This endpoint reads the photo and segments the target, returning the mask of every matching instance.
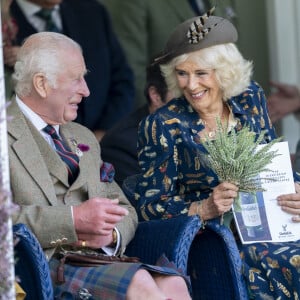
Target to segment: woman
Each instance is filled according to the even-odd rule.
[[[264,91],[257,83],[251,80],[252,64],[244,59],[235,45],[237,34],[235,27],[227,20],[219,17],[211,16],[209,11],[205,16],[190,19],[179,25],[170,37],[163,53],[157,60],[165,77],[169,89],[173,91],[177,97],[140,123],[138,145],[139,163],[143,173],[136,187],[135,193],[137,208],[140,220],[176,217],[183,214],[198,215],[203,222],[224,215],[224,222],[228,227],[232,218],[230,212],[232,203],[238,192],[238,186],[228,182],[219,182],[216,174],[203,163],[204,148],[202,144],[206,138],[214,139],[217,127],[216,118],[220,119],[223,125],[228,125],[228,130],[239,130],[247,124],[257,136],[264,130],[264,144],[276,138],[275,131],[269,119]],[[264,245],[244,246],[245,273],[252,295],[262,300],[263,295],[273,297],[285,296],[286,289],[292,294],[300,290],[299,275],[299,264],[286,261],[292,277],[283,277],[280,268],[273,274],[274,278],[267,278],[259,265],[259,255],[246,255],[261,247],[262,252],[267,247],[269,255],[281,245],[265,244]],[[292,213],[294,221],[300,222],[300,194],[282,196],[278,202],[282,209]],[[294,244],[288,243],[295,255],[300,259],[300,249]]]

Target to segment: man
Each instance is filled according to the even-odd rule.
[[[13,0],[10,9],[10,13],[18,28],[16,36],[12,42],[13,46],[6,44],[3,50],[6,68],[13,67],[19,47],[23,40],[30,35],[37,32],[46,31],[55,31],[60,32],[68,36],[80,44],[82,48],[88,71],[86,78],[91,93],[84,102],[79,105],[78,113],[76,121],[92,130],[100,140],[106,130],[110,128],[120,119],[132,111],[134,98],[133,74],[127,63],[123,50],[112,28],[111,22],[107,11],[101,4],[94,0]],[[51,19],[45,20],[46,16]],[[46,11],[50,15],[45,15]]]
[[[270,81],[270,87],[273,88],[273,92],[269,95],[268,100],[268,108],[271,121],[274,123],[293,113],[299,114],[300,110],[300,92],[299,88],[295,85],[286,84],[280,82]]]
[[[122,186],[124,178],[141,172],[138,165],[137,150],[137,138],[138,126],[141,120],[149,114],[155,111],[167,102],[172,99],[172,93],[168,91],[164,78],[161,73],[160,68],[158,64],[151,64],[147,67],[146,74],[146,86],[144,90],[144,94],[147,100],[147,104],[139,108],[128,116],[124,118],[105,134],[101,142],[101,156],[103,160],[112,163],[115,169],[115,181],[121,186]]]
[[[166,276],[166,274],[178,275],[176,271],[166,268],[160,268],[139,263],[127,263],[107,265],[93,268],[75,267],[67,264],[64,269],[65,283],[61,285],[55,285],[58,264],[57,253],[61,248],[79,247],[102,251],[108,254],[123,254],[126,246],[133,237],[137,223],[135,212],[116,183],[100,182],[100,171],[101,162],[99,145],[93,134],[83,126],[72,122],[77,116],[78,107],[83,98],[90,94],[84,78],[87,71],[80,47],[77,43],[62,34],[50,32],[42,32],[30,36],[20,49],[13,76],[15,82],[16,100],[9,106],[7,114],[13,118],[8,125],[8,132],[11,186],[13,201],[19,205],[20,209],[13,218],[13,223],[25,223],[36,235],[48,258],[54,286],[55,296],[59,298],[61,293],[69,293],[76,298],[82,287],[95,299],[151,299],[190,299],[183,279],[178,276]]]

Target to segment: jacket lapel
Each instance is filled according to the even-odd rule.
[[[29,121],[27,121],[34,140],[36,143],[43,159],[48,169],[48,172],[58,180],[65,184],[64,185],[68,186],[68,175],[65,163],[62,160],[56,152],[51,147]]]
[[[50,176],[49,173],[57,179],[68,185],[66,172],[64,164],[36,129],[24,116],[18,107],[17,103],[14,100],[8,109],[8,115],[14,116],[12,120],[8,122],[8,133],[16,140],[11,143],[11,148],[16,154],[32,178],[45,194],[48,199],[51,203],[56,204],[57,200],[53,180]]]

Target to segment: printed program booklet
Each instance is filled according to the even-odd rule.
[[[242,243],[244,244],[256,242],[280,242],[295,241],[300,239],[299,223],[293,223],[291,219],[292,215],[282,211],[276,200],[277,196],[285,194],[295,193],[294,179],[291,164],[288,142],[279,142],[272,146],[271,151],[278,149],[278,154],[267,167],[271,171],[262,172],[256,180],[260,180],[262,188],[266,191],[261,191],[254,193],[246,193],[240,192],[239,201],[235,200],[232,209],[237,229]]]

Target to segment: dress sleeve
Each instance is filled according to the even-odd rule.
[[[178,161],[176,139],[174,128],[169,128],[163,119],[156,115],[150,115],[140,123],[138,135],[138,152],[139,164],[142,171],[142,175],[136,187],[136,192],[135,196],[136,200],[138,215],[140,220],[159,219],[167,219],[182,214],[187,214],[189,205],[185,200],[185,195],[179,195],[177,187],[178,167]]]
[[[272,141],[273,139],[277,138],[277,135],[274,127],[270,119],[267,106],[267,102],[265,93],[263,89],[258,83],[254,82],[253,85],[256,87],[253,91],[253,101],[258,113],[260,117],[260,121],[259,119],[261,130],[265,130],[265,141],[268,142]]]

